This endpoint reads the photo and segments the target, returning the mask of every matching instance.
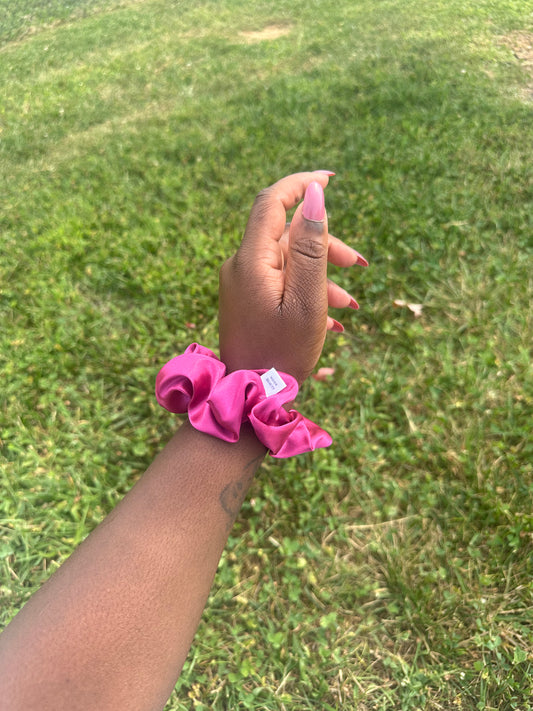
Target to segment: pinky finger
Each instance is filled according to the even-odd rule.
[[[332,332],[341,333],[345,330],[343,325],[339,322],[332,318],[333,317],[328,316],[327,319],[327,330]]]

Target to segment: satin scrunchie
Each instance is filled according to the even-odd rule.
[[[294,377],[285,373],[278,373],[285,386],[275,394],[267,395],[261,376],[265,374],[267,370],[239,370],[225,375],[225,365],[208,349],[193,342],[183,354],[172,359],[161,369],[156,378],[156,399],[161,406],[173,413],[187,413],[193,428],[228,442],[238,441],[242,424],[249,421],[258,439],[269,449],[272,456],[283,458],[329,446],[333,442],[329,434],[295,410],[286,411],[282,405],[293,400],[298,392],[298,384]]]

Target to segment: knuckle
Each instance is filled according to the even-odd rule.
[[[237,252],[223,263],[220,269],[219,276],[219,280],[220,284],[225,284],[229,285],[234,283],[238,276],[240,270],[238,252]]]
[[[220,269],[220,278],[223,279],[228,277],[233,268],[234,262],[234,255],[224,261]]]
[[[268,187],[261,189],[257,194],[256,198],[256,202],[260,202],[266,199],[270,199],[270,197],[272,194],[272,186],[268,186]]]
[[[272,204],[272,200],[273,192],[272,187],[268,187],[263,189],[257,194],[254,202],[253,211],[255,216],[260,219],[268,212]]]
[[[323,242],[310,237],[308,238],[299,239],[297,243],[294,244],[292,248],[294,253],[313,260],[321,260],[327,257],[327,246],[323,244]]]

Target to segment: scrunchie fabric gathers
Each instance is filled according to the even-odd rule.
[[[281,379],[283,389],[268,396],[261,376],[270,371],[262,370],[238,370],[226,375],[226,366],[207,348],[193,342],[183,354],[170,360],[157,374],[155,391],[158,404],[173,413],[187,413],[192,426],[198,430],[228,442],[238,441],[242,424],[249,421],[257,437],[270,451],[271,456],[283,458],[329,446],[332,442],[330,435],[295,410],[286,411],[282,406],[294,399],[298,392],[298,384],[294,377],[285,373],[276,373]]]

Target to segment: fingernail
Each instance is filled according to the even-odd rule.
[[[330,177],[332,177],[336,175],[336,173],[332,171],[326,170],[317,170],[312,172],[324,174]]]
[[[323,222],[325,217],[325,207],[324,192],[322,187],[318,182],[314,181],[309,184],[305,193],[302,213],[305,219],[314,222]]]
[[[358,252],[356,250],[352,249],[353,252],[356,256],[356,264],[360,265],[361,266],[368,267],[369,265],[368,261]]]
[[[334,319],[332,319],[333,323],[331,330],[334,332],[341,333],[345,330],[343,325],[339,322]]]
[[[353,309],[358,310],[360,307],[358,303],[354,297],[347,291],[343,289],[344,294],[349,298],[349,300],[348,307]]]

